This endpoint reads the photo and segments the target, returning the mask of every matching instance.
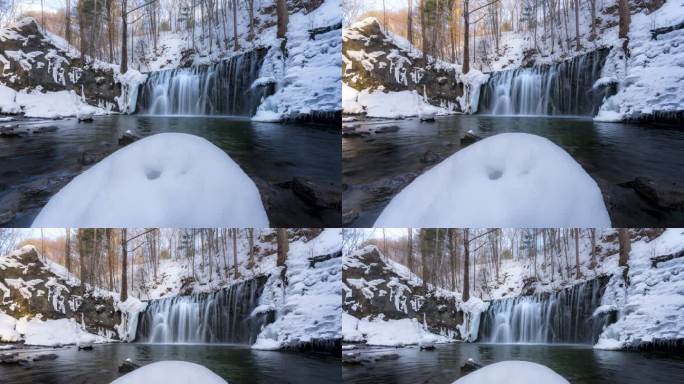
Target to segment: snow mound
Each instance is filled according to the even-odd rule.
[[[20,334],[16,330],[16,319],[0,311],[0,342],[18,342],[21,338]]]
[[[496,383],[519,384],[539,383],[548,384],[569,384],[569,382],[549,368],[545,366],[531,362],[519,361],[505,361],[493,364],[477,370],[457,380],[452,384],[485,384]]]
[[[448,109],[431,105],[420,95],[415,91],[386,92],[379,90],[368,91],[368,90],[357,91],[350,87],[345,85],[343,88],[343,112],[350,114],[359,114],[365,112],[368,117],[385,118],[399,118],[426,115],[445,115],[455,113]]]
[[[16,321],[15,327],[16,331],[24,336],[25,345],[48,346],[78,345],[83,344],[101,343],[111,341],[104,337],[92,334],[86,331],[73,319],[59,319],[55,320],[51,319],[43,321],[39,318],[34,318],[28,321],[25,317]]]
[[[50,199],[33,223],[34,227],[158,227],[219,226],[268,227],[268,219],[255,184],[227,154],[203,138],[182,133],[164,133],[148,137],[120,149],[77,177]]]
[[[504,133],[487,138],[456,153],[416,179],[392,199],[375,223],[374,227],[552,227],[556,226],[591,227],[610,227],[610,219],[597,184],[568,153],[547,139],[535,135],[520,133]]]
[[[182,361],[159,361],[139,368],[119,378],[110,384],[184,384],[192,382],[206,384],[227,384],[227,382],[206,367],[193,363]]]
[[[385,320],[378,318],[370,320],[366,318],[362,319],[343,313],[342,322],[342,328],[343,340],[347,342],[361,342],[365,341],[367,345],[390,346],[398,347],[409,345],[418,345],[438,343],[447,343],[451,341],[448,337],[431,333],[420,323],[415,319],[411,319]]]

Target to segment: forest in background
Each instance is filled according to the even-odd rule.
[[[136,63],[139,69],[147,57],[153,57],[157,51],[163,32],[176,33],[187,39],[189,53],[198,52],[199,45],[211,51],[240,51],[242,43],[238,29],[242,12],[246,10],[248,30],[245,40],[250,43],[255,39],[258,21],[257,14],[264,5],[263,0],[62,0],[63,6],[56,9],[46,6],[45,1],[41,0],[39,9],[24,10],[20,0],[1,0],[0,5],[0,22],[5,25],[24,17],[33,17],[44,31],[63,38],[69,45],[77,48],[84,62],[94,59],[121,65],[121,74],[127,71],[129,63]],[[287,32],[288,14],[288,0],[275,0],[265,12],[274,11],[277,16],[277,38],[284,38]]]
[[[0,229],[0,257],[25,245],[31,245],[35,247],[45,262],[51,262],[63,266],[70,277],[94,287],[120,293],[121,301],[125,301],[130,292],[135,296],[145,293],[164,271],[159,268],[163,260],[172,260],[189,267],[193,281],[229,283],[240,280],[246,272],[255,275],[259,269],[261,258],[270,254],[271,249],[263,249],[263,243],[274,243],[277,255],[276,266],[285,266],[289,242],[287,229],[258,229],[216,228],[194,229],[168,229],[148,228],[142,229],[82,228],[66,228],[63,235],[53,235],[59,229],[35,230],[28,236],[25,229]],[[53,232],[51,237],[45,231]]]
[[[387,9],[385,1],[375,1],[382,6],[381,10],[366,11],[367,6],[363,0],[343,0],[344,21],[348,25],[369,16],[376,17],[388,31],[404,38],[427,55],[442,60],[463,65],[463,73],[469,73],[471,63],[491,57],[503,55],[502,38],[504,33],[512,32],[531,41],[530,55],[537,53],[542,55],[564,53],[581,50],[583,44],[591,44],[600,33],[601,26],[607,28],[619,23],[619,38],[627,38],[631,12],[642,7],[658,7],[664,0],[646,1],[606,0],[406,0],[406,8],[397,10]]]
[[[385,257],[407,267],[410,272],[422,280],[423,284],[454,291],[462,292],[464,302],[472,295],[478,297],[491,296],[491,289],[500,283],[507,270],[501,266],[507,260],[518,262],[524,266],[523,279],[527,284],[540,283],[558,283],[596,276],[604,258],[612,254],[601,249],[603,237],[617,240],[620,267],[627,266],[631,243],[630,229],[617,229],[613,235],[609,230],[569,228],[520,229],[450,229],[428,228],[418,229],[406,228],[404,236],[388,235],[385,229],[372,230],[358,229],[345,229],[344,246],[348,252],[368,244],[377,246]],[[589,257],[588,263],[582,268],[587,252]]]

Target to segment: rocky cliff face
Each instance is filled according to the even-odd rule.
[[[357,318],[374,318],[382,316],[384,320],[413,318],[426,325],[431,332],[447,334],[447,330],[452,332],[460,327],[463,322],[463,312],[458,309],[458,303],[455,296],[431,288],[427,289],[421,284],[415,276],[411,279],[399,268],[391,262],[386,262],[376,247],[370,246],[349,255],[345,255],[343,263],[343,311]],[[461,338],[456,333],[455,338]]]
[[[32,318],[40,314],[43,320],[48,319],[55,319],[72,318],[79,322],[84,324],[87,331],[94,334],[103,334],[116,335],[115,327],[121,324],[121,312],[116,309],[114,299],[110,296],[96,294],[93,290],[60,277],[45,265],[34,248],[27,246],[4,257],[0,257],[0,310],[13,317],[18,319],[25,316]]]
[[[0,82],[16,90],[31,89],[39,89],[43,91],[55,91],[72,90],[83,97],[87,103],[93,105],[118,111],[118,105],[115,98],[121,96],[121,84],[116,82],[114,78],[115,74],[113,68],[106,65],[84,61],[74,52],[69,52],[55,45],[53,41],[43,34],[34,20],[29,17],[11,27],[0,29]]]
[[[421,52],[411,46],[400,38],[389,36],[384,32],[379,22],[374,18],[367,18],[345,29],[343,33],[343,82],[356,90],[370,90],[383,89],[387,91],[415,91],[424,96],[429,103],[456,111],[463,111],[465,107],[457,99],[465,94],[459,66],[437,61],[429,57],[424,57]]]

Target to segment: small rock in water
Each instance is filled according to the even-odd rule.
[[[461,371],[463,375],[464,375],[479,369],[483,367],[483,365],[473,360],[472,358],[468,358],[466,362],[461,366]]]
[[[389,126],[383,126],[376,129],[375,132],[376,134],[389,133],[396,132],[400,129],[399,126],[393,125]]]
[[[31,355],[27,358],[31,359],[28,361],[34,361],[53,360],[58,358],[58,355],[53,353],[39,353],[41,354]]]
[[[439,162],[441,159],[439,155],[430,150],[427,150],[423,155],[421,159],[421,162],[427,164],[433,164]]]
[[[118,369],[119,373],[127,373],[132,372],[132,371],[141,367],[141,365],[132,361],[129,357],[120,364]]]
[[[426,343],[421,343],[419,346],[420,350],[435,350],[435,346],[434,343],[429,343],[430,342]]]
[[[419,114],[419,120],[425,122],[434,122],[435,120],[435,114],[433,113],[423,113]]]
[[[134,142],[141,139],[141,137],[135,134],[129,130],[128,130],[119,138],[118,143],[121,146],[125,146]]]
[[[628,184],[642,197],[651,203],[667,209],[678,210],[684,210],[684,188],[676,183],[669,183],[661,182],[641,177],[637,177],[634,181]]]
[[[80,111],[77,115],[77,120],[80,122],[93,122],[93,114],[91,113],[86,112],[82,113]]]
[[[341,203],[341,196],[339,191],[332,185],[320,183],[316,183],[312,181],[303,179],[296,176],[292,181],[291,186],[293,193],[303,200],[319,208],[323,208],[336,209],[340,207]]]
[[[80,345],[78,346],[78,350],[92,351],[93,349],[93,345],[89,344],[87,345]]]
[[[476,135],[471,131],[468,131],[462,139],[461,137],[461,145],[469,145],[474,143],[482,139],[482,138]]]

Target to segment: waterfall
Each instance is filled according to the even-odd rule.
[[[599,79],[610,49],[600,49],[551,65],[544,65],[494,72],[486,83],[482,85],[479,109],[483,114],[506,115],[596,115],[604,99],[612,90],[606,86],[594,86]]]
[[[258,78],[265,54],[265,50],[253,50],[212,65],[205,65],[158,71],[150,73],[145,83],[141,86],[137,109],[138,113],[157,115],[237,115],[252,116],[263,98],[273,93],[273,84],[269,82],[255,82]]]
[[[604,315],[593,316],[594,312],[601,304],[601,299],[608,281],[608,278],[599,278],[584,282],[556,292],[496,300],[492,301],[487,311],[483,314],[479,340],[484,342],[501,343],[572,343],[591,344],[595,343],[604,326],[608,324],[608,316]]]
[[[140,316],[136,341],[159,343],[253,343],[262,327],[270,321],[268,314],[251,315],[259,302],[267,277],[263,276],[242,282],[212,293],[205,293],[154,300],[150,302],[147,308]]]

